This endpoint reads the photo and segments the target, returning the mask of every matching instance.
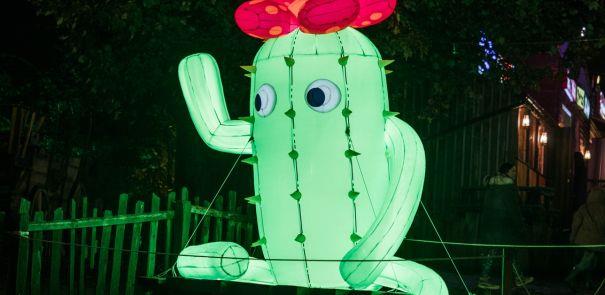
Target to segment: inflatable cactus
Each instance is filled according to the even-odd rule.
[[[243,67],[251,78],[250,117],[231,120],[224,99],[219,71],[214,59],[208,54],[195,54],[184,59],[179,66],[179,77],[190,114],[201,137],[211,147],[220,151],[238,154],[251,154],[243,161],[253,166],[256,194],[247,200],[255,205],[260,239],[252,245],[261,248],[265,260],[249,257],[245,249],[233,242],[217,242],[187,247],[177,261],[178,273],[189,278],[225,280],[253,283],[323,288],[379,290],[382,286],[416,294],[447,294],[447,287],[435,272],[417,263],[394,257],[413,221],[420,199],[425,174],[425,158],[422,143],[412,128],[398,118],[389,109],[385,67],[392,61],[384,60],[371,41],[355,29],[381,22],[393,12],[396,0],[298,0],[293,2],[273,0],[254,0],[242,4],[235,13],[238,25],[246,34],[266,40],[256,55],[252,65]]]

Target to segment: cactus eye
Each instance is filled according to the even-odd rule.
[[[263,84],[258,90],[254,100],[255,109],[261,117],[265,117],[269,115],[273,110],[275,106],[276,100],[276,95],[275,91],[271,85],[267,84]]]
[[[328,112],[332,110],[339,104],[341,97],[339,89],[334,83],[328,80],[320,79],[315,81],[309,85],[306,91],[306,100],[309,106],[314,110],[318,112],[324,113]]]

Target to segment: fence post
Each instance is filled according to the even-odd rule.
[[[227,212],[230,213],[236,213],[236,194],[233,190],[228,192],[227,208]],[[235,241],[235,226],[236,222],[230,218],[228,218],[227,223],[227,231],[226,240],[229,241]]]
[[[220,241],[222,240],[223,230],[223,218],[221,217],[216,217],[215,220],[215,226],[214,241]],[[214,206],[216,211],[222,212],[223,210],[223,197],[219,195],[216,199],[215,202]]]
[[[108,261],[108,253],[112,227],[110,226],[104,226],[102,229],[101,243],[100,247],[98,263],[97,279],[96,294],[105,294],[106,273],[107,269]],[[107,210],[104,213],[104,217],[107,218],[112,216],[111,211]]]
[[[203,215],[203,219],[201,227],[201,233],[200,231],[201,237],[201,242],[202,244],[207,243],[209,242],[210,232],[210,216],[206,215],[205,218]],[[209,207],[209,201],[205,200],[202,202],[203,208],[204,206],[207,210]]]
[[[311,289],[303,287],[297,287],[296,290],[296,295],[310,295],[312,293],[311,290]]]
[[[115,240],[114,243],[113,258],[111,278],[110,287],[110,294],[118,294],[120,290],[119,290],[121,270],[121,264],[123,241],[125,228],[125,224],[121,224],[116,226]],[[122,193],[119,200],[118,215],[124,215],[127,213],[127,209],[128,195]]]
[[[69,256],[70,258],[69,263],[69,294],[75,294],[75,251],[76,235],[76,231],[73,227],[70,231],[70,239]],[[71,220],[76,220],[76,204],[74,199],[72,199],[71,202],[70,212],[70,216]]]
[[[246,223],[246,230],[245,228],[246,233],[245,242],[244,244],[246,248],[249,248],[253,241],[254,236],[253,227],[253,223],[249,220],[254,220],[253,218],[255,210],[255,206],[247,203],[246,208],[246,215],[248,220]]]
[[[146,276],[151,278],[155,272],[156,249],[157,241],[158,221],[154,221],[150,223],[149,232],[149,240],[147,265]],[[160,200],[158,196],[152,193],[151,208],[151,213],[155,213],[159,212]]]
[[[172,257],[169,255],[172,249],[171,245],[173,237],[172,234],[172,227],[173,221],[170,219],[166,219],[166,230],[165,235],[166,233],[165,244],[165,252],[167,253],[164,257],[164,268],[171,268]],[[168,195],[166,207],[166,210],[169,211],[173,210],[173,206],[176,196],[176,192],[169,192]]]
[[[243,245],[244,239],[242,235],[242,230],[244,222],[243,220],[240,220],[236,222],[235,229],[235,236],[234,241],[241,245]],[[236,212],[239,214],[241,214],[243,213],[241,205],[236,208]]]
[[[502,286],[501,291],[503,295],[508,295],[512,294],[512,260],[510,254],[510,249],[504,248],[502,250]]]
[[[85,267],[85,263],[88,251],[88,248],[86,247],[87,233],[87,228],[81,228],[81,242],[82,246],[80,248],[80,253],[79,276],[79,294],[85,294]],[[87,198],[82,198],[82,218],[87,218],[87,204],[88,206]]]
[[[141,231],[142,223],[134,223],[133,226],[131,244],[131,249],[129,261],[127,278],[126,285],[126,294],[134,294],[135,286],[135,281],[138,259],[138,253],[141,242]],[[135,208],[135,215],[142,214],[144,210],[144,203],[141,201],[137,201]]]
[[[191,211],[191,205],[190,201],[186,200],[176,201],[175,207],[174,224],[174,245],[176,252],[180,252],[184,247],[188,240],[189,236],[190,223]]]
[[[61,294],[60,289],[60,279],[59,275],[61,271],[61,250],[62,234],[62,230],[54,230],[52,234],[51,262],[50,283],[50,294]],[[53,221],[59,221],[63,220],[63,208],[57,208],[54,212]]]
[[[191,203],[189,200],[189,195],[187,187],[183,187],[182,190],[182,218],[181,231],[180,244],[178,254],[180,254],[180,251],[184,248],[188,241],[190,237],[191,215]]]
[[[200,215],[198,214],[192,214],[192,225],[194,230],[198,225],[200,220]],[[193,244],[199,244],[201,239],[201,234],[203,234],[199,231],[203,230],[201,228],[198,230],[198,234],[194,237],[193,238],[191,242]],[[200,200],[199,196],[195,196],[192,204],[196,206],[200,206]]]
[[[97,236],[96,231],[97,233],[97,227],[93,227],[91,231],[91,238],[90,259],[90,264],[89,266],[90,270],[93,270],[95,265],[95,258],[97,250]],[[92,218],[96,218],[97,216],[98,209],[97,208],[93,208],[92,213]]]
[[[17,294],[27,294],[27,283],[29,260],[28,262],[29,254],[29,238],[19,236],[19,248],[17,270],[17,275],[16,290]],[[24,234],[28,231],[29,221],[29,216],[30,202],[24,198],[21,198],[19,213],[19,228],[20,234]]]
[[[32,257],[31,280],[31,294],[41,294],[40,283],[41,264],[42,246],[41,241],[43,237],[42,230],[32,234],[33,241],[32,242]],[[44,214],[42,211],[37,211],[34,216],[34,222],[42,222]]]
[[[181,201],[188,201],[189,199],[189,193],[187,188],[185,187],[184,186],[181,190]]]

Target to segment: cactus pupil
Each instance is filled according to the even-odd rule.
[[[325,95],[324,91],[319,88],[313,88],[308,91],[307,96],[307,100],[310,106],[314,107],[318,107],[324,104],[325,100]]]
[[[257,94],[255,98],[255,107],[256,111],[260,111],[262,107],[262,100],[259,94]]]

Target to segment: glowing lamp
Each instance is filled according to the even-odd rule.
[[[584,154],[584,159],[586,160],[590,160],[591,158],[591,153],[588,149]]]
[[[544,145],[547,144],[548,140],[548,136],[546,132],[544,132],[540,135],[539,139],[539,143]]]
[[[529,127],[530,125],[530,119],[529,114],[528,116],[527,114],[523,116],[522,122],[522,126],[525,127]]]

